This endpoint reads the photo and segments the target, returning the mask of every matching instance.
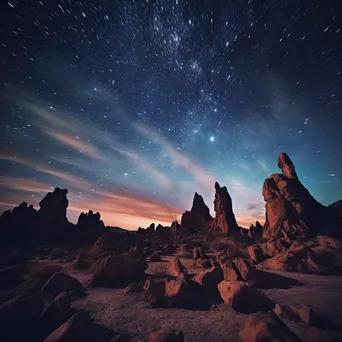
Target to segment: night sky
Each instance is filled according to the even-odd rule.
[[[77,1],[73,0],[9,0],[0,3],[0,18],[1,194],[1,212],[24,201],[37,206],[44,194],[57,186],[69,189],[68,218],[74,223],[80,211],[91,209],[100,212],[106,224],[131,229],[155,223],[169,224],[186,209],[190,209],[194,192],[201,193],[213,216],[214,181],[226,186],[232,197],[234,210],[239,224],[247,227],[257,219],[264,223],[264,203],[261,193],[263,180],[273,173],[278,173],[277,154],[286,151],[295,164],[299,178],[315,197],[326,206],[342,197],[342,13],[340,1],[224,0],[158,0]]]

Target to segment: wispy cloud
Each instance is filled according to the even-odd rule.
[[[46,184],[45,184],[38,181],[8,176],[0,176],[0,182],[1,186],[5,188],[12,189],[29,192],[34,193],[45,193],[50,191],[52,187]]]

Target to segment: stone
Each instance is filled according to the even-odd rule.
[[[263,251],[259,244],[256,244],[248,247],[248,252],[250,256],[250,258],[256,262],[257,263],[259,263],[265,260],[265,256]]]
[[[57,272],[51,276],[42,288],[41,292],[47,295],[54,296],[58,295],[62,292],[69,292],[74,291],[80,295],[84,294],[85,289],[83,288],[78,279],[75,278],[62,272]]]
[[[146,302],[147,302],[153,307],[165,307],[167,303],[165,295],[165,292],[166,282],[164,278],[160,278],[150,277],[146,280],[144,287],[145,295],[144,297]]]
[[[146,340],[146,342],[184,342],[184,336],[182,332],[180,331],[174,331],[158,330],[158,331],[151,333]]]
[[[178,223],[179,222],[175,220],[175,221],[172,222],[170,228],[172,233],[179,233],[181,229],[181,225],[182,224]]]
[[[255,225],[251,225],[249,230],[248,231],[248,236],[251,240],[255,240],[256,241],[261,239],[263,234],[263,227],[259,222],[257,220]]]
[[[84,312],[79,312],[74,315],[66,322],[50,334],[43,342],[67,342],[82,341],[87,340],[93,324],[91,318],[88,313]]]
[[[239,335],[242,342],[263,342],[267,341],[272,342],[295,342],[299,340],[294,333],[274,315],[267,313],[257,312],[249,316],[245,322],[244,326]]]
[[[187,308],[191,302],[192,297],[192,293],[189,279],[183,274],[182,274],[174,280],[172,279],[166,279],[165,286],[165,296],[169,304],[169,306],[181,308]]]
[[[318,236],[317,234],[317,241],[321,247],[328,248],[336,249],[338,250],[342,250],[342,243],[341,239],[319,234]]]
[[[304,342],[332,342],[332,341],[329,337],[324,331],[320,330],[317,327],[311,326],[307,328],[306,335],[303,341]]]
[[[223,273],[221,268],[219,267],[213,267],[211,268],[200,272],[192,279],[194,282],[199,284],[205,291],[212,292],[216,292],[217,290],[217,286],[223,279]]]
[[[229,259],[220,264],[223,271],[224,280],[232,281],[236,281],[241,280],[241,276],[234,263],[232,259]]]
[[[83,233],[85,232],[88,234],[93,234],[99,236],[103,234],[105,230],[105,226],[102,220],[101,221],[101,216],[99,212],[98,212],[94,214],[92,210],[89,210],[87,214],[82,212],[79,217],[77,223],[77,228],[79,228]]]
[[[306,324],[309,325],[312,323],[314,314],[312,309],[305,305],[298,303],[294,303],[290,305],[288,305],[276,304],[273,310],[274,312],[278,317],[297,322],[298,321],[302,321]]]
[[[110,256],[99,260],[94,266],[94,271],[92,281],[92,285],[95,287],[115,287],[119,285],[144,278],[146,270],[148,266],[143,258],[130,258],[126,256]]]
[[[248,313],[260,311],[266,311],[272,309],[274,305],[271,300],[249,284],[245,282],[239,281],[228,281],[224,280],[218,284],[218,289],[222,299],[225,303],[229,305],[236,311],[244,313]]]
[[[132,282],[127,286],[125,290],[125,294],[134,294],[142,292],[144,290],[143,287],[142,283],[138,282]]]
[[[257,279],[257,272],[256,268],[249,263],[246,259],[239,257],[233,259],[233,262],[238,272],[241,276],[244,281],[256,281]]]
[[[182,273],[184,272],[184,267],[181,263],[178,257],[175,258],[171,259],[169,262],[168,270],[168,274],[173,276],[177,277]]]
[[[202,268],[205,269],[211,268],[213,266],[211,260],[209,259],[201,259],[201,258],[196,260],[196,264],[197,266]]]

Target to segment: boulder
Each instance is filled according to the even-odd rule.
[[[212,263],[210,259],[203,259],[201,258],[196,260],[196,266],[200,267],[204,269],[207,269],[212,267]]]
[[[94,266],[94,271],[92,281],[92,285],[95,287],[113,287],[136,280],[144,278],[145,273],[144,273],[148,266],[143,258],[130,258],[123,256],[110,256],[98,261]]]
[[[177,277],[182,273],[184,272],[184,267],[181,263],[178,257],[175,258],[171,259],[169,262],[168,270],[168,274],[173,276]]]
[[[83,341],[87,340],[93,324],[89,313],[83,312],[79,312],[74,315],[66,322],[50,334],[43,342],[66,342]]]
[[[147,302],[153,307],[162,307],[166,306],[167,300],[166,302],[165,292],[166,282],[164,278],[159,278],[149,277],[146,281],[144,287],[145,295],[144,297],[146,302]]]
[[[125,294],[134,294],[142,292],[144,290],[143,288],[143,284],[140,282],[132,282],[127,286],[125,290]]]
[[[88,257],[83,257],[82,255],[78,255],[74,261],[72,265],[72,268],[75,270],[85,270],[89,268],[92,264],[92,260]]]
[[[303,341],[304,342],[333,342],[329,337],[324,331],[320,330],[317,327],[311,326],[307,328],[306,335]]]
[[[217,286],[223,279],[223,273],[221,268],[220,267],[216,267],[214,266],[207,270],[204,270],[198,273],[192,280],[196,283],[197,283],[206,291],[213,293],[217,292]]]
[[[74,294],[78,294],[80,295],[84,294],[85,289],[83,288],[78,279],[75,278],[62,272],[58,272],[53,274],[41,289],[42,293],[52,296],[56,296],[62,292],[69,292],[74,291]]]
[[[259,244],[256,244],[248,247],[248,252],[250,256],[250,258],[256,262],[257,263],[259,263],[265,260],[265,256],[263,251]]]
[[[236,269],[241,276],[244,281],[256,281],[257,279],[257,272],[256,268],[249,263],[246,259],[239,257],[238,257],[233,260],[234,266],[235,264]]]
[[[218,284],[218,289],[220,293],[221,297],[225,303],[229,305],[236,311],[244,313],[248,313],[260,311],[266,311],[272,309],[274,306],[271,300],[264,295],[255,288],[249,285],[248,283],[240,281],[228,281],[224,280]]]
[[[146,342],[184,342],[184,336],[182,332],[180,331],[174,331],[158,330],[158,331],[151,333],[146,340]]]
[[[299,340],[294,333],[274,315],[267,313],[257,312],[249,316],[245,322],[244,326],[239,335],[242,342],[263,342],[267,341],[271,342],[295,342]]]
[[[224,280],[231,281],[235,281],[242,280],[241,277],[241,276],[232,259],[229,259],[220,264],[223,271]]]
[[[61,292],[55,299],[46,309],[42,316],[42,324],[45,330],[49,334],[56,329],[65,322],[71,317],[73,312],[71,308],[71,300],[66,292]]]
[[[156,252],[154,252],[150,257],[150,261],[153,262],[158,262],[161,260],[161,256],[160,253]]]
[[[209,209],[204,202],[203,198],[200,194],[195,193],[191,210],[183,213],[181,220],[181,230],[186,231],[190,233],[202,230],[212,219],[210,214]]]
[[[289,306],[280,304],[276,304],[273,310],[274,312],[278,317],[290,320],[297,321],[302,321],[306,324],[309,325],[312,323],[314,314],[312,309],[305,305],[298,303],[294,303],[290,305]]]
[[[181,308],[185,308],[189,306],[191,302],[192,298],[192,293],[190,284],[190,280],[183,274],[182,274],[174,280],[172,279],[166,279],[165,286],[165,296],[169,304],[169,306]]]

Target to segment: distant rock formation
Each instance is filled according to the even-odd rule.
[[[54,191],[49,193],[43,198],[39,204],[40,208],[38,212],[40,220],[45,222],[50,222],[56,225],[62,223],[67,223],[66,211],[68,206],[68,201],[67,197],[68,189],[61,189],[57,186]]]
[[[172,222],[170,228],[172,233],[175,233],[173,234],[180,232],[181,228],[181,224],[177,222],[179,221],[176,220]]]
[[[240,231],[235,218],[232,207],[232,200],[228,192],[226,187],[221,187],[217,181],[215,184],[216,194],[215,192],[214,208],[216,215],[214,220],[211,226],[215,226],[215,228],[219,228],[222,232],[227,233],[239,233]]]
[[[93,237],[97,238],[102,235],[105,231],[105,226],[102,220],[101,221],[101,216],[99,212],[98,212],[94,214],[92,210],[88,210],[90,211],[87,213],[81,213],[78,219],[77,225],[76,225],[80,230],[81,233],[90,235],[93,239]]]
[[[196,192],[194,196],[193,203],[191,211],[187,211],[182,215],[181,222],[182,231],[195,232],[204,229],[208,222],[212,220],[209,209],[204,202],[203,197]]]
[[[280,153],[278,159],[278,165],[284,174],[273,174],[264,181],[262,193],[266,204],[266,220],[263,233],[263,238],[281,238],[279,237],[294,238],[300,236],[305,236],[322,232],[326,234],[338,234],[340,229],[341,221],[335,211],[330,208],[325,207],[314,199],[309,192],[298,179],[294,165],[286,153]]]
[[[263,232],[263,226],[257,220],[255,225],[251,225],[249,230],[248,233],[248,237],[253,240],[258,240],[262,238]]]

